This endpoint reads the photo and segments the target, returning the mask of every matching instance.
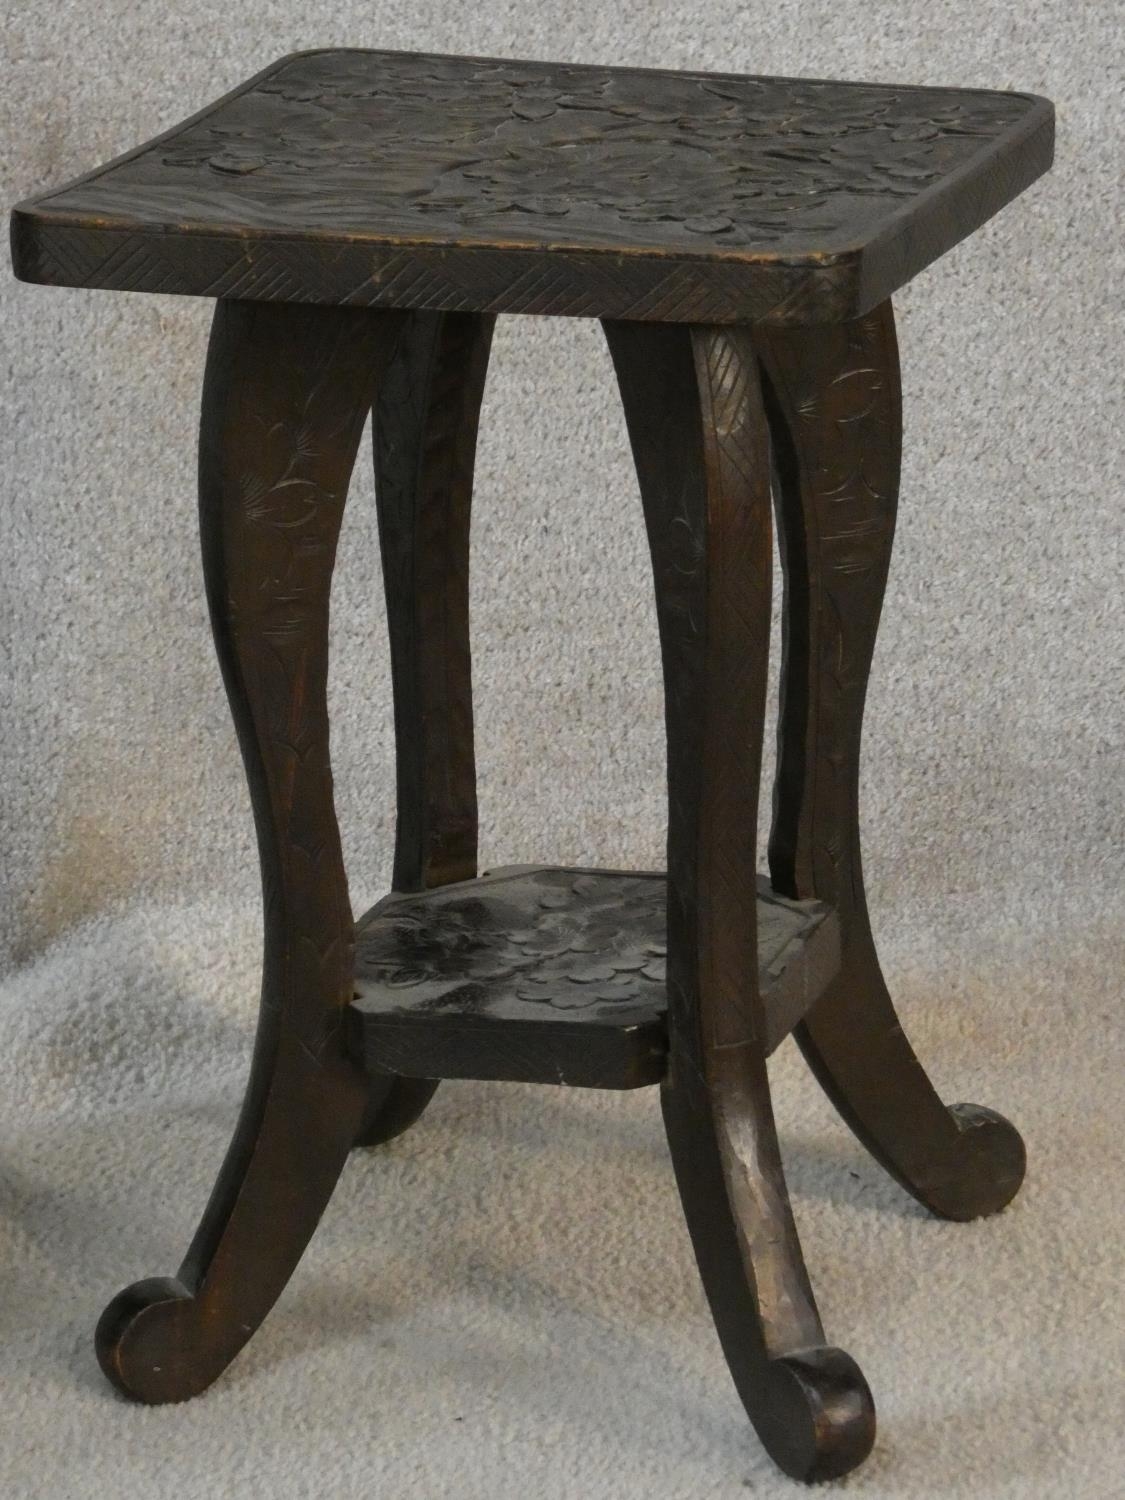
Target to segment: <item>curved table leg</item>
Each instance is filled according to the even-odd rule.
[[[477,823],[468,598],[471,497],[478,422],[495,319],[478,313],[413,313],[396,355],[381,384],[375,409],[373,442],[383,570],[388,613],[395,709],[398,811],[393,886],[396,891],[415,891],[474,877],[477,872]],[[400,1134],[418,1119],[438,1086],[435,1080],[388,1077],[374,1081],[356,1145],[378,1145]]]
[[[874,1441],[874,1406],[863,1375],[850,1356],[826,1344],[790,1210],[773,1118],[765,1060],[764,1014],[756,977],[755,836],[770,618],[770,530],[768,441],[753,344],[746,329],[607,322],[644,504],[654,570],[665,683],[669,789],[668,986],[670,1057],[662,1103],[675,1171],[704,1284],[735,1384],[764,1445],[784,1471],[807,1480],[844,1474],[863,1460]]]
[[[778,484],[779,529],[786,581],[783,681],[770,868],[775,888],[792,897],[818,897],[839,909],[845,958],[840,978],[794,1033],[811,1067],[847,1123],[883,1166],[924,1205],[941,1216],[963,1221],[1003,1209],[1019,1188],[1026,1164],[1022,1140],[1006,1119],[976,1105],[944,1106],[909,1045],[885,986],[871,934],[864,893],[858,818],[859,767],[863,706],[893,539],[901,446],[901,396],[893,317],[889,302],[852,324],[805,330],[760,329],[755,336],[766,375]]]
[[[200,514],[204,565],[213,632],[247,772],[259,842],[265,909],[265,946],[260,1017],[249,1085],[233,1140],[198,1231],[176,1278],[142,1281],[117,1296],[99,1321],[96,1339],[101,1368],[125,1395],[151,1404],[188,1398],[208,1387],[247,1342],[280,1294],[317,1225],[356,1133],[368,1092],[362,1070],[344,1051],[342,1014],[352,995],[352,919],[334,809],[326,696],[330,583],[348,481],[376,381],[404,324],[402,314],[275,304],[218,302],[204,382],[200,451]]]

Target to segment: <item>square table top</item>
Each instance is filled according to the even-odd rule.
[[[49,284],[286,301],[704,322],[818,323],[861,315],[974,229],[1049,167],[1053,148],[1053,108],[1047,100],[1018,93],[492,60],[364,50],[322,50],[288,55],[184,123],[99,169],[16,207],[12,219],[13,260],[20,278]]]

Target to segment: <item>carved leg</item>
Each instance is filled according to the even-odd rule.
[[[670,1062],[662,1103],[676,1174],[704,1284],[737,1389],[763,1442],[780,1467],[796,1477],[815,1480],[845,1473],[866,1457],[874,1437],[874,1406],[862,1373],[846,1353],[826,1345],[790,1210],[773,1118],[765,1062],[764,1014],[757,983],[754,838],[770,621],[770,531],[768,442],[753,345],[745,329],[608,322],[607,331],[625,406],[652,549],[665,680],[669,789],[668,983]]]
[[[893,538],[899,474],[901,415],[898,360],[891,306],[887,303],[853,324],[806,330],[759,330],[756,341],[765,367],[778,482],[779,527],[786,578],[785,645],[777,779],[770,856],[773,885],[787,896],[820,898],[839,909],[845,960],[840,978],[794,1033],[809,1063],[841,1114],[867,1148],[917,1199],[937,1214],[960,1221],[995,1212],[1011,1201],[1023,1177],[1026,1156],[1020,1136],[1005,1119],[976,1105],[943,1105],[903,1033],[880,971],[864,897],[858,818],[859,762],[863,706]]]
[[[177,1278],[142,1281],[111,1302],[97,1328],[97,1351],[104,1372],[127,1396],[153,1403],[185,1399],[207,1388],[246,1343],[280,1294],[321,1217],[356,1132],[368,1093],[363,1073],[344,1051],[342,1013],[352,994],[352,921],[333,803],[326,701],[329,589],[348,480],[378,377],[405,322],[398,313],[219,301],[216,311],[204,385],[200,454],[200,512],[204,565],[213,631],[250,784],[261,859],[265,912],[265,949],[260,1018],[249,1086],[233,1141],[207,1209]]]
[[[468,605],[470,513],[478,418],[485,383],[494,318],[475,314],[415,313],[381,387],[375,411],[374,440],[377,497],[394,685],[398,814],[393,886],[398,891],[415,891],[474,877],[477,872],[477,819]],[[374,1083],[356,1144],[370,1146],[399,1135],[421,1115],[437,1087],[437,1081],[388,1077]]]

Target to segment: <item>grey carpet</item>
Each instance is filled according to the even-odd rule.
[[[788,1494],[742,1418],[706,1315],[665,1156],[656,1100],[469,1084],[447,1086],[410,1136],[352,1161],[311,1250],[262,1333],[209,1395],[183,1407],[139,1411],[116,1399],[95,1369],[89,1336],[102,1302],[129,1278],[174,1271],[230,1134],[253,1033],[259,929],[247,798],[206,629],[195,541],[193,428],[209,308],[184,300],[30,288],[0,286],[3,888],[0,920],[0,1495],[211,1498],[217,1496],[685,1497]],[[797,1216],[829,1333],[864,1364],[880,1408],[877,1454],[845,1488],[869,1497],[1119,1497],[1125,1494],[1121,1239],[1123,764],[1121,55],[1121,10],[1103,0],[977,3],[619,3],[427,5],[156,3],[14,7],[6,19],[0,112],[5,204],[65,178],[162,129],[287,49],[352,44],[1018,88],[1052,95],[1060,107],[1056,172],[900,295],[907,427],[902,516],[869,712],[862,792],[875,923],[908,1026],[946,1098],[972,1098],[1011,1113],[1028,1137],[1030,1180],[1008,1213],[972,1227],[932,1223],[850,1141],[788,1043],[772,1064]],[[480,450],[473,600],[484,854],[490,864],[534,858],[649,866],[661,859],[663,756],[655,627],[636,489],[604,349],[595,326],[510,319],[499,329]],[[392,750],[374,512],[365,468],[348,512],[334,599],[333,742],[343,832],[357,907],[376,898],[390,870]]]

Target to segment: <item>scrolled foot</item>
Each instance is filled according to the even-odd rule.
[[[211,623],[246,768],[258,833],[265,911],[265,949],[258,1032],[246,1097],[217,1182],[177,1278],[140,1281],[119,1294],[104,1311],[95,1334],[98,1360],[110,1381],[130,1399],[152,1404],[185,1400],[207,1389],[244,1347],[280,1296],[318,1224],[346,1159],[367,1099],[363,1072],[345,1049],[342,1017],[353,992],[354,929],[334,807],[327,702],[329,597],[338,537],[355,454],[378,382],[403,330],[405,314],[220,299],[216,308],[205,379],[199,443],[200,530]]]
[[[1012,1201],[1021,1186],[1026,1170],[1026,1150],[1019,1132],[1005,1117],[985,1107],[969,1103],[960,1103],[948,1107],[957,1129],[956,1143],[945,1170],[932,1183],[929,1207],[940,1216],[957,1221],[966,1221],[998,1213]]]
[[[393,1140],[410,1128],[424,1112],[438,1087],[438,1080],[391,1077],[384,1083],[373,1084],[370,1098],[354,1142],[354,1149],[375,1147]]]
[[[746,330],[635,323],[605,324],[635,456],[653,560],[665,682],[668,778],[668,1069],[660,1096],[675,1173],[706,1294],[736,1388],[765,1448],[785,1473],[808,1482],[843,1475],[864,1461],[874,1441],[874,1404],[864,1376],[849,1356],[826,1343],[789,1203],[766,1070],[764,1008],[757,982],[755,841],[745,833],[756,825],[770,617],[770,449],[754,344]]]
[[[106,1307],[96,1327],[95,1344],[98,1361],[107,1378],[127,1398],[147,1404],[160,1404],[185,1400],[202,1392],[215,1376],[213,1371],[200,1365],[191,1335],[194,1299],[181,1282],[171,1278],[151,1278],[136,1282],[123,1290]]]
[[[789,1353],[770,1361],[769,1419],[756,1422],[761,1440],[775,1462],[790,1476],[810,1483],[843,1476],[863,1462],[872,1449],[876,1428],[875,1405],[867,1382],[856,1362],[844,1351],[828,1345]]]
[[[1017,1132],[1001,1117],[972,1105],[945,1106],[912,1050],[881,973],[864,897],[858,803],[864,699],[892,548],[899,482],[902,430],[901,385],[893,315],[889,301],[856,321],[809,329],[757,330],[757,347],[765,368],[776,463],[779,539],[787,580],[780,746],[770,856],[773,884],[789,896],[820,899],[836,909],[842,931],[842,973],[793,1033],[810,1066],[849,1126],[884,1168],[934,1214],[959,1222],[998,1212],[1014,1197],[1024,1174],[1025,1152]]]

